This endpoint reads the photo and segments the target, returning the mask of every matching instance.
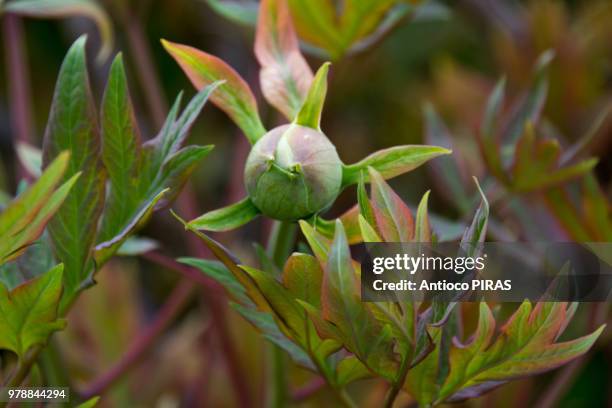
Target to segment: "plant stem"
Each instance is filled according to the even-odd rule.
[[[385,398],[384,405],[382,405],[386,408],[391,408],[393,405],[406,379],[408,372],[410,366],[408,357],[403,359],[398,375],[397,379],[389,390]]]
[[[7,83],[9,88],[9,92],[10,121],[12,129],[18,142],[31,143],[33,134],[32,127],[31,99],[30,84],[28,73],[29,71],[26,57],[22,21],[20,17],[9,13],[3,16],[4,47],[6,52],[7,72]],[[17,160],[17,174],[18,178],[27,177],[27,173]]]
[[[286,406],[289,397],[285,369],[285,356],[283,351],[276,345],[268,343],[267,377],[270,391],[267,397],[266,406],[271,408],[282,407]],[[267,249],[267,254],[273,261],[277,267],[282,268],[293,246],[296,232],[296,225],[286,222],[274,221],[268,242]]]
[[[183,309],[191,298],[194,292],[192,283],[184,279],[175,287],[153,321],[131,345],[120,360],[109,370],[93,381],[80,395],[85,400],[101,394],[119,379],[136,364],[155,342],[159,336],[172,322],[175,318]]]

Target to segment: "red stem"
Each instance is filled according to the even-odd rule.
[[[7,78],[9,97],[10,120],[12,129],[16,137],[16,141],[27,143],[32,143],[33,138],[31,104],[31,92],[29,76],[29,71],[25,51],[25,45],[22,20],[18,15],[6,14],[3,21],[4,45],[6,54],[7,70]],[[27,173],[21,165],[17,163],[17,174],[18,178],[27,177]]]
[[[86,400],[93,397],[101,394],[111,386],[140,361],[143,356],[151,347],[160,335],[172,322],[187,304],[194,292],[192,283],[184,279],[175,287],[164,304],[159,311],[152,324],[146,328],[138,338],[132,343],[127,351],[117,363],[109,370],[96,379],[84,390],[80,393],[81,397]]]

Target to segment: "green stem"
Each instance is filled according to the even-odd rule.
[[[269,343],[268,348],[268,372],[267,374],[270,393],[267,397],[266,406],[271,408],[282,407],[286,406],[289,396],[288,385],[286,379],[286,364],[284,352],[274,344]],[[267,253],[277,267],[282,268],[293,247],[296,233],[296,225],[292,223],[275,221],[268,242],[267,249]]]
[[[408,356],[402,361],[397,379],[389,390],[385,398],[384,405],[382,405],[386,408],[391,408],[393,405],[406,379],[410,365]]]

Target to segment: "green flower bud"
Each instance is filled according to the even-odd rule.
[[[253,203],[264,215],[277,220],[294,220],[306,218],[327,208],[337,197],[341,189],[342,177],[342,164],[335,147],[323,133],[314,129],[294,124],[277,127],[266,134],[253,146],[245,166],[245,182],[248,193]]]

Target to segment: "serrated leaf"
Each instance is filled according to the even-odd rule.
[[[384,180],[382,176],[374,169],[370,167],[371,193],[371,198],[370,202],[376,223],[376,228],[382,237],[386,242],[411,242],[414,236],[414,221],[410,210],[401,199]]]
[[[294,122],[299,125],[312,128],[320,131],[320,124],[323,106],[324,104],[327,91],[327,76],[330,63],[326,62],[320,67],[312,81],[310,88],[303,103],[298,112]]]
[[[169,188],[168,192],[164,194],[163,199],[158,201],[155,208],[156,210],[165,207],[176,198],[184,185],[200,163],[202,159],[208,155],[213,148],[213,145],[200,146],[190,145],[180,150],[168,158],[161,167],[158,176],[150,188],[150,192],[159,192],[160,189]]]
[[[19,0],[8,2],[4,7],[4,11],[28,17],[43,18],[53,18],[84,17],[90,19],[96,24],[102,40],[102,47],[99,52],[98,59],[101,63],[109,57],[113,47],[114,35],[110,18],[103,8],[97,2],[90,0]]]
[[[361,171],[366,171],[370,167],[374,168],[385,179],[389,179],[408,172],[420,166],[430,160],[439,156],[452,153],[451,151],[442,147],[422,145],[406,145],[404,146],[397,146],[375,152],[357,163],[343,166],[343,176],[342,185],[344,187],[358,183]],[[367,183],[370,179],[368,174],[364,173],[365,180]]]
[[[517,143],[512,171],[512,179],[510,187],[516,191],[523,192],[552,187],[583,175],[593,169],[597,163],[597,159],[593,158],[585,160],[575,164],[559,168],[560,147],[557,141],[553,139],[537,140],[535,130],[531,124],[527,124],[524,132]]]
[[[263,0],[260,4],[255,43],[255,54],[261,67],[260,74],[260,81],[262,92],[267,101],[284,115],[289,120],[294,120],[307,95],[313,79],[313,75],[311,70],[300,51],[297,37],[294,30],[286,0]]]
[[[43,275],[32,280],[26,282],[9,292],[0,282],[0,349],[12,351],[21,359],[25,357],[27,353],[32,347],[45,344],[52,333],[65,328],[65,321],[58,318],[58,307],[62,292],[62,280],[63,266],[60,264]]]
[[[237,203],[215,210],[206,213],[188,222],[190,226],[198,230],[215,231],[226,231],[235,229],[249,222],[258,216],[260,212],[254,205],[248,197]]]
[[[81,37],[72,45],[65,58],[59,73],[43,144],[43,163],[47,165],[64,150],[69,150],[71,154],[70,164],[63,178],[68,179],[78,172],[82,173],[48,227],[57,257],[64,265],[64,294],[68,302],[81,287],[89,283],[94,267],[90,254],[96,238],[99,218],[103,209],[105,189],[104,183],[106,176],[101,159],[100,138],[96,111],[92,96],[86,67],[85,48],[85,37]]]
[[[547,371],[566,363],[586,352],[600,335],[605,326],[601,327],[591,334],[571,341],[556,343],[557,339],[566,326],[573,313],[566,303],[556,302],[540,302],[532,309],[530,302],[524,302],[509,320],[502,326],[500,334],[494,339],[495,322],[487,303],[480,303],[480,316],[478,326],[470,342],[464,345],[456,341],[450,352],[450,373],[436,397],[436,402],[449,401],[456,401],[477,396],[510,380]]]
[[[248,85],[236,71],[220,59],[195,48],[162,40],[163,45],[181,67],[196,88],[200,89],[217,81],[221,80],[225,81],[211,97],[212,101],[229,116],[242,130],[253,145],[265,132],[258,113],[256,101]]]
[[[322,312],[322,317],[333,324],[342,337],[345,347],[357,356],[363,363],[383,377],[388,378],[392,377],[397,368],[393,355],[390,328],[379,324],[360,300],[359,295],[360,291],[356,273],[353,267],[347,240],[342,225],[338,220],[335,235],[329,254],[329,258],[324,273],[321,298]]]

